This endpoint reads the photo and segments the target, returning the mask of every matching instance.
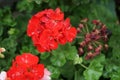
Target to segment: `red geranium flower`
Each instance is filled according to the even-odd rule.
[[[47,76],[46,73],[46,67],[45,69],[43,64],[38,64],[38,57],[29,53],[24,53],[24,54],[16,56],[15,61],[14,59],[13,63],[11,67],[7,72],[7,77],[11,79],[9,80],[42,80],[44,78],[49,78],[48,80],[50,80],[50,79],[49,75],[50,77],[50,73],[47,69],[47,73],[48,71],[49,73]]]
[[[39,12],[32,17],[29,21],[27,32],[27,35],[31,37],[34,44],[34,46],[36,46],[39,52],[51,51],[52,50],[56,49],[58,46],[58,44],[65,44],[67,42],[72,42],[75,37],[77,33],[77,30],[75,28],[71,27],[70,20],[69,18],[68,18],[64,20],[64,13],[58,8],[55,10],[51,9],[47,9],[40,12]]]

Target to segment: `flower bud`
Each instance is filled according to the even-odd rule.
[[[89,34],[88,32],[85,36],[85,38],[90,38],[91,36],[90,32]]]
[[[100,45],[95,49],[95,53],[100,53],[101,49],[102,49],[102,45]]]
[[[103,39],[105,42],[109,40],[108,39],[107,34],[103,37]]]
[[[92,22],[93,24],[97,25],[101,22],[98,20],[93,20]]]
[[[80,44],[80,47],[84,47],[86,44],[85,40],[84,42],[83,40]]]
[[[74,57],[74,64],[81,64],[83,61],[82,57],[79,57],[79,55],[76,55],[75,59]]]
[[[93,55],[94,57],[100,54],[100,52],[94,52]]]
[[[83,22],[86,23],[88,20],[88,18],[85,18],[79,22]]]
[[[81,32],[80,28],[77,28],[77,33],[80,33]]]
[[[96,40],[98,40],[102,37],[99,35],[97,35],[95,39]]]
[[[97,34],[101,33],[100,32],[100,30],[96,29],[93,31]]]
[[[0,53],[3,52],[7,51],[4,49],[6,48],[0,48]]]
[[[85,38],[85,43],[87,44],[92,40],[90,38]]]
[[[93,50],[93,46],[89,44],[88,46],[88,50]]]
[[[0,58],[4,58],[5,57],[3,53],[2,55],[0,52]]]
[[[92,52],[88,52],[88,53],[85,57],[86,60],[91,59],[94,57]]]
[[[84,26],[84,25],[80,23],[79,26],[80,29],[85,27]]]
[[[106,30],[106,25],[103,24],[101,27],[101,30]]]
[[[104,44],[105,49],[106,49],[107,51],[109,46],[106,44]]]
[[[79,48],[78,51],[78,52],[80,55],[84,54],[84,52],[83,48]]]

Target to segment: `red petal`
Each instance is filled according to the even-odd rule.
[[[21,55],[16,56],[16,60],[15,58],[17,64],[23,66],[28,67],[34,65],[38,63],[39,59],[38,57],[30,53],[24,53]]]
[[[44,73],[44,65],[42,64],[37,64],[39,65],[35,65],[32,67],[30,72],[32,72],[34,76],[35,78],[36,76],[36,80],[39,80],[43,77]]]
[[[28,36],[32,36],[34,33],[35,35],[35,33],[38,28],[39,24],[39,19],[37,17],[33,16],[29,21],[28,27],[27,30],[27,34]]]
[[[37,50],[40,52],[45,52],[46,50],[40,46],[37,46]]]
[[[51,15],[51,19],[56,20],[63,20],[64,18],[64,13],[59,9],[61,8],[57,8],[54,13],[54,14]]]
[[[66,37],[69,42],[71,42],[76,36],[77,32],[76,28],[73,27],[69,29],[66,33]]]
[[[50,49],[56,49],[58,47],[58,43],[56,41],[52,40],[49,45],[50,47]]]
[[[70,26],[70,20],[71,19],[67,18],[66,19],[64,22],[64,24],[65,28],[69,28]]]
[[[9,80],[23,80],[24,76],[24,72],[28,69],[24,68],[24,66],[15,66],[15,65],[11,67],[7,72],[7,77],[11,79]]]
[[[62,35],[64,34],[59,34],[58,39],[58,40],[60,44],[65,44],[67,42],[67,38],[66,40],[65,36]]]
[[[47,13],[45,11],[41,11],[35,14],[35,16],[39,18],[45,15]]]

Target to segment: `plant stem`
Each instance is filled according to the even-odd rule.
[[[96,26],[95,24],[93,27],[93,31],[96,27]]]
[[[76,38],[84,38],[81,36],[76,36]]]
[[[96,48],[97,46],[93,41],[92,43]]]
[[[89,32],[89,30],[87,24],[85,24],[86,30],[88,34]]]
[[[80,64],[83,68],[88,69],[88,67],[87,67],[83,64],[82,63]]]
[[[85,28],[84,30],[85,27],[82,28],[84,34],[85,32],[86,34]]]
[[[98,44],[98,45],[102,45],[102,43],[97,41],[94,42]]]

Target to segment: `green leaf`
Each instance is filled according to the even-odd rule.
[[[77,71],[75,72],[75,76],[74,80],[80,80],[81,79],[79,71]]]
[[[102,74],[103,68],[103,64],[102,66],[99,62],[95,61],[92,61],[88,69],[84,71],[84,75],[86,80],[99,80],[99,79]]]
[[[52,64],[59,67],[63,66],[66,62],[66,60],[64,54],[62,53],[57,52],[57,56],[53,55],[50,60],[51,60]],[[54,54],[54,53],[53,52],[53,54]]]
[[[112,59],[108,59],[108,61],[106,63],[105,70],[103,76],[108,78],[109,76],[111,79],[112,80],[120,80],[120,60],[118,60],[113,57]]]
[[[16,23],[14,19],[11,15],[12,14],[9,14],[5,15],[3,19],[3,23],[4,25],[8,25],[12,27],[16,25]]]
[[[42,0],[47,3],[51,0]]]
[[[53,56],[51,57],[51,61],[53,65],[58,66],[59,66],[59,67],[64,65],[66,63],[66,59],[70,60],[74,60],[75,57],[77,53],[77,51],[75,47],[76,46],[72,46],[69,44],[65,44],[67,45],[59,45],[58,49],[57,49],[53,51],[52,52]]]
[[[84,72],[84,75],[86,80],[99,80],[100,76],[102,75],[103,69],[103,65],[102,64],[104,60],[105,62],[105,56],[104,55],[100,55],[100,56],[93,60],[90,64],[88,68],[88,70],[87,68]]]
[[[111,76],[111,80],[120,80],[120,71],[118,72],[114,72]]]
[[[17,48],[15,48],[17,44],[17,43],[15,39],[17,38],[13,36],[8,37],[10,38],[6,38],[1,42],[1,46],[5,48],[5,49],[9,49],[11,51],[15,51],[13,50]]]
[[[96,61],[102,64],[106,63],[105,62],[105,55],[101,53],[99,53],[101,54],[97,56],[91,61]]]
[[[113,33],[109,41],[109,45],[112,49],[112,51],[110,53],[112,54],[112,58],[116,59],[120,59],[119,56],[120,58],[120,49],[119,51],[120,47],[120,44],[119,46],[120,42],[120,37],[117,36],[120,36],[120,27],[119,26],[115,26],[117,28],[114,28],[114,26],[112,28],[111,26],[112,33]]]
[[[44,59],[43,60],[47,59],[50,55],[50,53],[48,52],[44,52],[46,53],[42,53],[40,57],[40,59]]]
[[[32,11],[34,6],[31,1],[25,0],[20,0],[18,4],[17,3],[17,8],[19,11],[20,12],[24,11],[27,12],[31,12]],[[40,0],[35,0],[38,1],[42,1]]]
[[[66,59],[70,60],[74,60],[74,58],[75,58],[77,54],[77,50],[76,47],[69,44],[67,44],[63,46],[62,49],[65,55]]]
[[[74,75],[75,70],[75,66],[73,65],[72,61],[67,62],[63,67],[60,68],[60,69],[62,76],[68,79],[68,80],[72,80]]]
[[[84,76],[82,75],[83,71],[83,70],[79,68],[79,70],[76,70],[74,74],[74,80],[85,80]]]
[[[42,0],[35,0],[35,1],[37,4],[41,4],[42,2]]]
[[[60,72],[59,68],[58,68],[51,66],[47,66],[47,68],[51,73],[51,77],[54,78],[58,78],[60,74]]]
[[[3,33],[3,28],[4,27],[0,26],[0,37]]]
[[[10,35],[14,34],[16,29],[14,28],[10,28],[10,30],[8,32],[9,36]]]
[[[49,6],[53,8],[56,8],[57,6],[57,1],[55,0],[49,0]]]

